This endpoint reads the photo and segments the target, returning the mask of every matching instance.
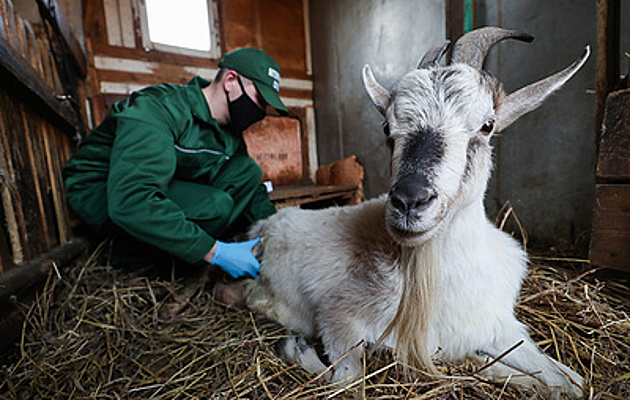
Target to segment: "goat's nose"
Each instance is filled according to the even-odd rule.
[[[429,185],[424,183],[424,179],[421,179],[419,183],[417,179],[407,179],[403,178],[393,186],[390,192],[390,200],[393,207],[394,207],[402,213],[407,214],[413,212],[419,211],[429,205],[437,196],[435,190]]]

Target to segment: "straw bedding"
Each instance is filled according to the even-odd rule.
[[[175,279],[156,275],[148,271],[122,271],[98,264],[91,256],[64,270],[51,274],[32,305],[23,306],[25,316],[22,337],[15,354],[0,370],[0,397],[17,399],[62,398],[124,399],[133,398],[173,399],[178,398],[242,399],[277,398],[464,399],[516,399],[538,397],[535,393],[522,393],[510,385],[492,384],[477,376],[473,365],[452,365],[439,361],[440,377],[419,373],[407,375],[388,352],[368,352],[363,379],[345,388],[331,387],[313,378],[297,367],[285,364],[275,355],[274,344],[285,334],[282,328],[247,311],[223,307],[214,301],[205,275]],[[529,326],[533,337],[544,350],[581,373],[588,381],[587,398],[630,398],[630,291],[623,276],[610,279],[581,260],[532,257],[532,265],[517,307],[518,318]]]

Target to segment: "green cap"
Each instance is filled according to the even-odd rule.
[[[287,114],[287,108],[282,102],[279,96],[280,66],[273,59],[262,50],[244,47],[232,51],[225,54],[218,65],[221,68],[227,68],[235,71],[249,79],[254,83],[256,87],[267,103],[283,114]]]

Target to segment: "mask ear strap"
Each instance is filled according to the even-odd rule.
[[[246,96],[246,92],[244,86],[240,77],[240,75],[237,75],[237,80],[244,95],[245,94]]]
[[[264,112],[264,109],[259,106],[247,93],[240,77],[240,75],[237,75],[237,80],[241,88],[242,92],[243,95],[247,96],[247,98],[251,101],[255,103],[258,108],[263,110]]]

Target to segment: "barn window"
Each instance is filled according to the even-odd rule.
[[[215,0],[139,0],[143,34],[143,44],[145,48],[191,55],[217,58],[221,56],[219,43],[218,24]]]

